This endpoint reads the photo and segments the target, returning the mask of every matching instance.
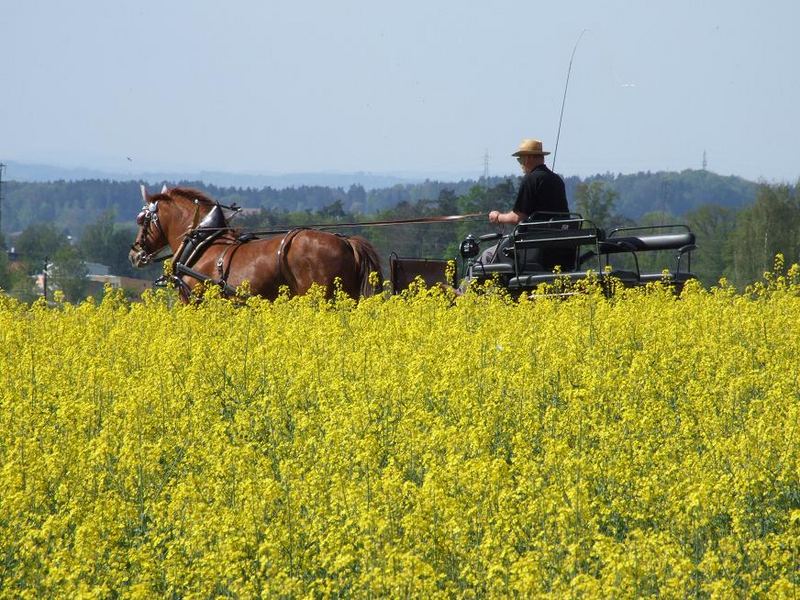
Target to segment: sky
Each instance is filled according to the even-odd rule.
[[[565,176],[703,168],[704,154],[710,171],[762,181],[796,183],[800,177],[800,67],[800,3],[795,0],[752,2],[712,0],[563,0],[559,2],[442,0],[369,1],[175,0],[0,0],[0,160],[124,171],[193,169],[259,174],[350,172],[476,177],[519,173],[511,154],[523,138],[539,138],[551,152],[547,163]]]

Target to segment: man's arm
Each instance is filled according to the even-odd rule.
[[[506,213],[502,213],[496,210],[489,213],[489,223],[506,224],[511,224],[515,225],[528,218],[527,214],[514,210]]]

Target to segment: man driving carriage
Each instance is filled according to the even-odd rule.
[[[569,211],[564,182],[561,177],[546,167],[544,157],[551,153],[543,150],[542,141],[535,139],[524,139],[520,144],[518,150],[512,154],[520,164],[524,174],[515,203],[511,211],[504,213],[494,210],[489,213],[490,223],[515,225],[526,220],[536,213],[556,213],[567,214]],[[481,263],[488,264],[502,259],[498,250],[506,239],[487,249],[481,255]]]

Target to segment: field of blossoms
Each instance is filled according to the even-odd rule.
[[[199,305],[181,306],[162,290],[133,305],[111,291],[101,302],[27,306],[0,294],[0,597],[194,598],[315,597],[534,597],[795,598],[800,596],[800,271],[795,267],[742,294],[723,284],[709,291],[690,284],[678,298],[658,287],[606,298],[595,290],[569,298],[514,301],[492,291],[455,298],[433,291],[361,301],[325,301],[319,294],[269,303],[251,299],[242,307],[212,296]]]

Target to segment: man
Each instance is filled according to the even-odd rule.
[[[545,165],[544,156],[551,153],[543,151],[541,141],[534,139],[524,139],[521,143],[518,150],[511,155],[516,157],[522,168],[524,176],[512,211],[504,213],[494,210],[489,213],[489,222],[494,223],[515,225],[531,216],[535,212],[550,212],[569,213],[564,183],[562,179]]]
[[[544,157],[551,152],[543,151],[542,142],[536,139],[524,139],[520,144],[518,150],[512,154],[520,164],[524,175],[512,211],[504,213],[494,210],[489,213],[490,223],[515,225],[527,219],[535,213],[569,213],[564,183],[562,179],[545,165]],[[493,262],[498,248],[502,243],[486,249],[482,254],[481,261],[485,264]]]

